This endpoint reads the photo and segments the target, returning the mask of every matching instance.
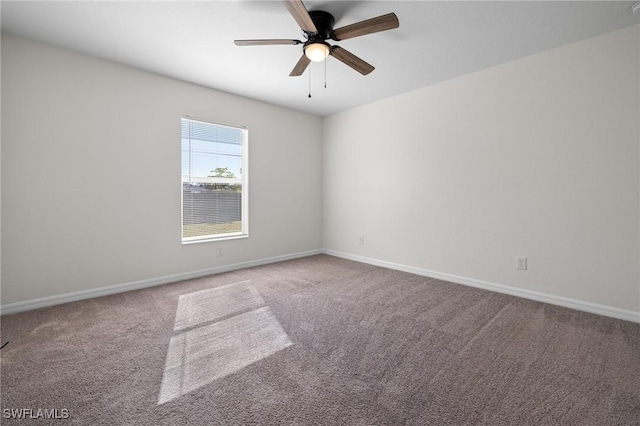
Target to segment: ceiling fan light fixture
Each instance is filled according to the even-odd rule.
[[[314,62],[320,62],[324,61],[330,52],[330,47],[327,43],[323,42],[316,42],[309,44],[304,47],[304,52],[308,59]]]

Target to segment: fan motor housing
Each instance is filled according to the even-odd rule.
[[[333,15],[324,11],[319,10],[315,11],[310,11],[308,12],[310,16],[318,31],[317,35],[306,33],[309,39],[319,40],[323,41],[330,38],[335,22]]]

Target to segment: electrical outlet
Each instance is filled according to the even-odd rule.
[[[522,270],[527,270],[527,258],[525,257],[518,257],[520,256],[516,257],[517,262],[516,263],[516,268]]]
[[[218,248],[217,253],[217,257],[223,257],[224,255],[223,248]]]
[[[359,239],[359,245],[364,245],[365,243],[365,238],[364,236],[360,236]]]

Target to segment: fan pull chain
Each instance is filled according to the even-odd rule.
[[[311,95],[311,67],[307,68],[309,69],[309,92],[308,96],[309,98],[313,97]]]
[[[324,87],[326,90],[327,86],[327,61],[325,58],[324,63]]]

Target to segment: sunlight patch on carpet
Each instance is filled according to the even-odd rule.
[[[181,296],[177,310],[174,331],[179,331],[170,340],[161,387],[157,404],[163,404],[242,369],[291,345],[291,341],[268,306],[264,306],[230,317],[235,312],[242,312],[255,306],[263,305],[264,301],[255,288],[248,281],[227,286],[197,292]],[[196,325],[227,317],[227,318],[200,326]],[[194,326],[198,327],[184,331],[180,330]]]
[[[250,285],[250,281],[243,281],[237,283],[181,295],[179,299],[174,326],[174,331],[182,330],[188,328],[207,322],[211,321],[239,312],[260,307],[265,303],[258,291]]]

